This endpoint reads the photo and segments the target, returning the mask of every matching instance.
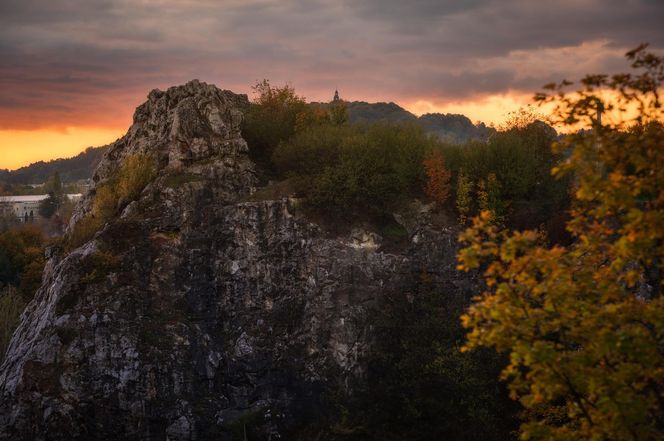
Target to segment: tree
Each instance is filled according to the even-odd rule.
[[[0,234],[0,287],[11,285],[20,289],[20,293],[25,303],[30,301],[41,282],[42,271],[45,263],[44,256],[45,239],[40,230],[32,226],[23,225],[19,228],[12,229]]]
[[[343,101],[339,101],[331,104],[328,112],[329,118],[331,123],[335,125],[342,125],[348,123],[348,113],[347,104]]]
[[[472,204],[471,197],[473,184],[467,175],[465,175],[462,168],[459,172],[457,180],[456,201],[456,205],[459,216],[459,223],[463,225],[467,222],[469,216],[472,208]]]
[[[64,195],[63,188],[59,173],[56,171],[51,180],[45,186],[48,193],[48,197],[40,202],[38,212],[42,218],[49,219],[57,212],[66,196]]]
[[[60,197],[63,193],[63,187],[59,172],[57,170],[53,176],[51,180],[46,185],[47,192],[52,193]]]
[[[307,105],[303,97],[297,95],[293,87],[286,85],[279,87],[273,86],[267,79],[256,83],[252,88],[255,96],[247,111],[243,125],[242,133],[248,144],[252,158],[267,168],[271,167],[270,161],[272,154],[280,142],[287,140],[294,134],[299,114],[307,110]]]
[[[60,198],[56,196],[53,192],[48,194],[48,197],[40,202],[38,210],[39,214],[42,218],[49,219],[56,213],[60,205]],[[26,221],[27,219],[27,213],[26,215]]]
[[[426,195],[428,196],[438,203],[443,204],[447,199],[449,195],[450,187],[449,183],[451,174],[445,166],[442,154],[437,150],[436,150],[423,160],[423,164],[427,180],[424,190]]]
[[[508,131],[514,129],[524,129],[533,124],[545,118],[543,115],[535,110],[532,105],[527,105],[526,107],[522,107],[515,111],[509,112],[505,121],[498,127],[500,131]]]
[[[511,395],[527,408],[530,419],[521,426],[521,437],[527,439],[655,440],[664,438],[664,301],[662,279],[664,268],[664,139],[663,113],[657,90],[664,80],[664,58],[648,53],[643,45],[627,54],[636,73],[613,75],[589,75],[581,81],[581,90],[569,95],[567,81],[546,86],[548,92],[536,95],[537,101],[555,104],[554,122],[574,128],[591,126],[594,130],[569,134],[555,147],[567,159],[552,170],[556,176],[574,175],[575,188],[571,221],[566,225],[574,241],[569,246],[549,246],[537,231],[508,232],[493,224],[486,211],[459,238],[468,245],[459,254],[459,268],[466,270],[483,268],[486,288],[461,319],[469,331],[465,350],[488,346],[509,354],[509,364],[501,374],[509,383]],[[597,117],[598,108],[607,111],[601,123]]]
[[[495,221],[500,221],[504,218],[506,202],[501,198],[500,190],[500,186],[494,173],[489,173],[486,181],[482,179],[478,184],[477,197],[479,208],[482,211],[487,211],[491,214],[491,218]]]

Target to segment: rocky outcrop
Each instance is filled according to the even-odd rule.
[[[127,439],[172,440],[243,439],[283,439],[324,413],[326,390],[348,390],[352,379],[362,379],[364,357],[372,341],[371,316],[387,293],[413,295],[423,270],[442,284],[453,280],[455,245],[452,232],[428,227],[426,210],[401,223],[409,230],[410,243],[399,252],[384,253],[379,235],[358,230],[343,238],[330,237],[300,214],[297,200],[247,201],[256,184],[255,173],[239,129],[246,97],[195,81],[162,92],[155,89],[137,110],[129,133],[112,145],[93,176],[98,187],[111,178],[128,155],[148,154],[155,158],[155,177],[150,183],[87,243],[65,255],[57,249],[51,249],[42,287],[24,313],[0,371],[0,440],[104,440]],[[95,188],[78,205],[70,229],[91,211]]]

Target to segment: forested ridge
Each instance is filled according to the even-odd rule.
[[[53,177],[55,173],[59,173],[63,182],[68,183],[91,178],[93,172],[107,148],[108,147],[89,147],[83,152],[71,158],[65,158],[48,161],[40,161],[15,170],[0,170],[0,185],[4,185],[6,193],[12,193],[13,188],[29,184],[41,184],[46,182]]]

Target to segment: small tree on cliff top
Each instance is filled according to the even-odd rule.
[[[299,114],[305,111],[307,106],[304,98],[297,95],[293,87],[286,85],[282,87],[273,86],[268,80],[262,80],[252,87],[255,96],[246,115],[242,132],[249,146],[252,157],[267,167],[271,167],[270,161],[272,154],[280,142],[287,140],[295,133]]]
[[[436,150],[423,160],[424,169],[427,179],[424,190],[426,194],[439,204],[443,204],[448,198],[450,191],[450,180],[451,174],[445,166],[442,154]]]
[[[468,245],[459,253],[460,269],[483,268],[487,287],[462,318],[469,331],[466,350],[487,345],[509,354],[509,364],[501,374],[509,383],[512,395],[525,406],[531,419],[522,425],[522,439],[579,440],[664,440],[664,301],[662,281],[664,266],[664,121],[658,90],[664,80],[664,58],[646,52],[644,45],[626,54],[637,73],[610,76],[594,74],[583,79],[581,90],[571,95],[564,91],[570,82],[546,86],[549,92],[537,95],[536,100],[555,104],[554,122],[576,127],[582,124],[594,131],[569,135],[555,147],[568,158],[552,172],[558,176],[571,174],[576,178],[572,217],[567,227],[574,239],[572,246],[547,246],[538,233],[531,231],[508,233],[491,223],[489,214],[484,212],[460,238]],[[610,113],[613,122],[601,124],[596,118],[598,107]],[[603,103],[599,92],[606,90],[613,92],[612,99]]]

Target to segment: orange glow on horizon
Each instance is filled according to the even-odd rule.
[[[41,129],[33,130],[0,130],[0,169],[16,169],[38,161],[44,161],[75,156],[89,147],[103,146],[114,141],[126,132],[126,128],[68,127],[64,130]]]
[[[67,127],[62,129],[47,128],[31,130],[0,130],[0,169],[16,169],[38,161],[44,161],[75,156],[90,146],[96,147],[111,143],[126,133],[126,127],[92,127],[83,125]],[[511,93],[493,95],[473,100],[445,102],[422,99],[411,102],[397,103],[418,116],[427,113],[449,113],[466,115],[473,123],[481,122],[498,127],[507,120],[510,113],[532,104],[532,95]],[[534,105],[532,110],[538,113],[546,113]]]
[[[478,100],[450,102],[440,103],[427,100],[420,100],[410,103],[405,104],[404,107],[411,112],[419,116],[428,113],[444,113],[461,114],[466,116],[474,123],[483,122],[487,125],[499,126],[508,118],[508,114],[532,104],[532,95],[526,95],[502,94],[500,95],[492,95]]]

